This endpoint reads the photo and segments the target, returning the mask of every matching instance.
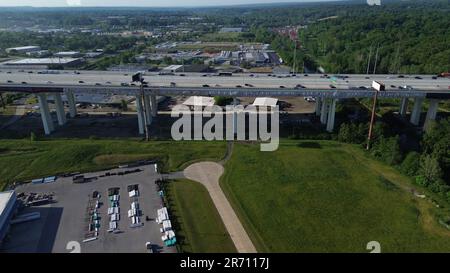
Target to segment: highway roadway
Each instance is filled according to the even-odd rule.
[[[221,76],[211,73],[176,73],[172,75],[160,75],[156,73],[146,72],[144,78],[147,83],[145,92],[161,95],[196,95],[213,96],[217,95],[249,97],[268,96],[315,96],[340,98],[359,97],[370,97],[373,93],[371,86],[373,80],[384,83],[387,91],[379,96],[384,97],[425,97],[432,93],[444,94],[446,99],[450,98],[450,78],[437,77],[433,75],[360,75],[356,74],[332,75],[315,74],[277,75],[241,73],[230,76]],[[54,72],[25,70],[21,71],[8,71],[2,70],[0,74],[0,91],[35,92],[60,92],[65,89],[80,93],[99,93],[103,92],[126,95],[136,95],[139,91],[139,84],[130,82],[133,73],[102,71],[60,71]]]

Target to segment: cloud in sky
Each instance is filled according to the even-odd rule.
[[[169,1],[153,0],[135,0],[131,1],[127,0],[22,0],[16,1],[4,0],[0,0],[0,6],[27,6],[44,7],[67,6],[140,6],[159,7],[182,6],[202,6],[225,5],[245,4],[266,3],[289,2],[320,2],[331,1],[329,0],[225,0],[173,0]]]

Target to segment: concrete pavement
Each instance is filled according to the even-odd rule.
[[[205,186],[209,193],[213,202],[217,209],[228,232],[234,243],[236,248],[239,253],[257,253],[256,249],[234,211],[223,192],[219,184],[219,179],[225,170],[220,164],[213,162],[200,162],[188,166],[184,171],[184,176],[189,179],[199,182]]]

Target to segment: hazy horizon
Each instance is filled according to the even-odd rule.
[[[0,7],[21,7],[25,6],[38,7],[184,7],[207,6],[241,5],[250,4],[295,3],[343,1],[341,0],[230,0],[226,1],[220,0],[173,0],[169,2],[154,0],[136,0],[132,1],[118,0],[21,0],[19,5],[17,2],[6,0],[0,0]]]

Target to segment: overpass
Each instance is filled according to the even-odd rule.
[[[63,125],[66,121],[61,95],[66,94],[68,101],[70,117],[76,117],[75,93],[97,93],[136,96],[139,128],[139,133],[144,134],[144,119],[149,125],[157,112],[156,95],[184,95],[246,97],[253,97],[310,96],[316,98],[316,114],[320,117],[321,123],[326,125],[328,131],[333,131],[336,103],[339,99],[352,98],[364,98],[373,97],[375,91],[371,87],[371,82],[375,80],[385,84],[387,90],[379,93],[379,98],[401,98],[400,115],[405,116],[409,99],[414,99],[414,104],[410,120],[412,124],[418,126],[423,102],[429,99],[429,107],[426,118],[425,126],[436,117],[439,100],[450,99],[450,79],[428,75],[384,75],[346,74],[334,75],[312,74],[282,75],[241,73],[230,76],[223,76],[207,73],[179,73],[171,75],[163,75],[148,72],[144,73],[145,84],[142,97],[140,87],[130,81],[132,73],[101,71],[65,71],[2,70],[0,74],[0,92],[22,92],[33,93],[38,96],[45,133],[49,134],[55,129],[51,119],[47,101],[47,94],[53,94],[55,98],[56,111],[59,125]]]

